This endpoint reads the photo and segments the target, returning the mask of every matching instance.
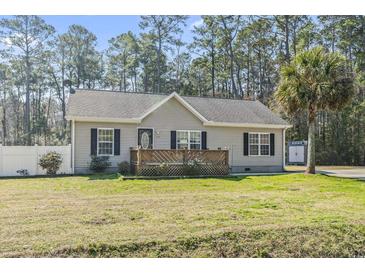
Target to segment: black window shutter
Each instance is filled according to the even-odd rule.
[[[207,133],[206,131],[202,131],[201,134],[201,148],[204,150],[208,149],[207,148]]]
[[[120,129],[114,129],[114,155],[120,155]]]
[[[171,137],[170,139],[171,143],[170,148],[172,149],[176,149],[176,131],[171,131]]]
[[[249,137],[247,132],[246,131],[243,135],[243,154],[244,156],[248,156],[249,154]]]
[[[270,155],[273,156],[275,155],[275,135],[274,133],[270,133]]]
[[[95,128],[91,128],[91,155],[97,155],[97,129]]]

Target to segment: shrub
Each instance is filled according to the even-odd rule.
[[[184,163],[183,167],[183,171],[184,175],[190,175],[188,176],[199,175],[200,173],[200,162],[197,160],[192,160],[194,161],[189,161]]]
[[[92,159],[89,166],[90,170],[97,172],[101,172],[105,170],[107,168],[111,166],[111,162],[109,161],[109,157],[107,156],[91,156]]]
[[[21,176],[28,176],[29,174],[28,170],[26,169],[19,169],[21,170],[17,170],[16,173],[17,173]]]
[[[47,175],[55,175],[59,169],[62,162],[62,157],[60,153],[54,152],[49,152],[45,154],[40,158],[39,164],[42,168],[46,170]]]
[[[130,174],[130,166],[129,162],[125,161],[124,161],[120,163],[119,162],[118,166],[120,174],[124,175],[129,174]]]

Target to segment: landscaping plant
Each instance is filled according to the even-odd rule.
[[[131,174],[130,173],[130,166],[129,162],[125,161],[122,162],[118,164],[119,173],[123,175]]]
[[[107,156],[92,156],[92,159],[89,166],[90,170],[97,172],[101,172],[105,170],[106,169],[111,166],[111,162],[109,161],[109,157]]]
[[[61,154],[54,151],[53,152],[49,152],[43,155],[40,159],[39,164],[42,168],[46,170],[47,175],[56,175],[56,174],[60,167],[62,163],[62,158]]]

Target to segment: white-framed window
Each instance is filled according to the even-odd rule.
[[[114,129],[110,128],[98,128],[97,155],[100,156],[109,156],[114,155]]]
[[[249,133],[249,155],[252,156],[269,156],[270,154],[270,134],[268,133]]]
[[[179,149],[201,149],[201,131],[191,130],[177,130],[176,133],[176,148]]]

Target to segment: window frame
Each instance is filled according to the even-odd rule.
[[[198,130],[176,130],[176,149],[184,149],[182,148],[178,148],[178,132],[188,132],[188,150],[201,150],[202,148],[202,142],[201,138],[202,134],[202,131]],[[191,132],[199,133],[200,134],[199,143],[199,149],[191,149],[191,140],[190,135],[191,137]],[[197,145],[197,143],[192,143],[195,145]]]
[[[264,132],[249,132],[248,135],[248,156],[257,157],[262,157],[271,156],[270,154],[271,148],[270,133]],[[251,140],[250,135],[252,134],[258,134],[258,143],[256,144],[251,144],[250,141]],[[251,152],[251,145],[257,145],[258,147],[258,154],[256,155],[252,155]],[[268,144],[261,144],[261,135],[267,135],[268,137]],[[268,154],[261,154],[261,145],[267,145],[268,147]]]
[[[114,156],[114,142],[115,144],[114,135],[114,128],[97,128],[97,156]],[[112,132],[112,153],[110,154],[100,154],[99,151],[99,143],[110,143],[110,141],[100,141],[99,138],[100,136],[99,131],[101,130],[111,130]]]

